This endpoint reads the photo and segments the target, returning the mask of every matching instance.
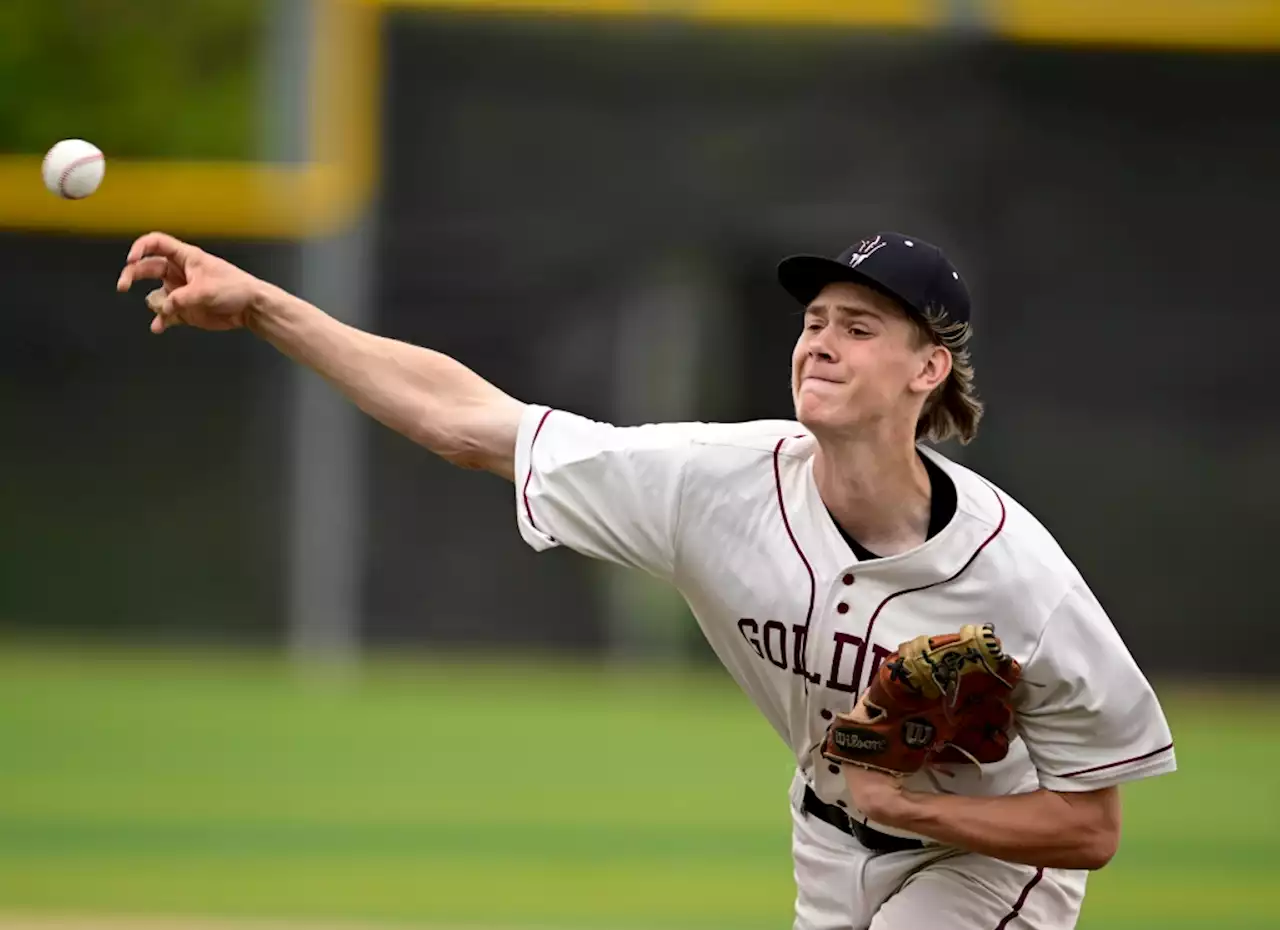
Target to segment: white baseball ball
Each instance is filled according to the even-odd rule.
[[[94,193],[102,181],[105,171],[104,155],[98,147],[86,141],[78,139],[68,139],[57,142],[47,153],[42,164],[43,181],[48,190],[65,199],[81,199]]]

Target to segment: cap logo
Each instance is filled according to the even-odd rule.
[[[861,241],[856,249],[849,259],[849,267],[856,268],[871,255],[888,244],[882,240],[881,236],[876,236],[874,239]]]

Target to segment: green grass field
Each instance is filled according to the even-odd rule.
[[[792,887],[785,791],[791,769],[786,750],[730,682],[717,673],[622,672],[541,665],[479,665],[469,660],[371,663],[345,682],[307,681],[268,658],[8,647],[0,652],[0,914],[184,915],[401,922],[412,925],[535,928],[789,928]],[[1280,695],[1263,704],[1238,695],[1163,692],[1177,738],[1181,771],[1128,789],[1123,849],[1110,866],[1093,877],[1082,926],[1089,930],[1259,929],[1280,927]]]

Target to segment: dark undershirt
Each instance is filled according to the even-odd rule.
[[[933,462],[927,456],[921,455],[921,460],[925,467],[930,479],[931,489],[931,506],[930,519],[926,538],[932,538],[948,524],[955,513],[957,505],[956,489],[950,478]],[[855,541],[833,516],[833,522],[860,562],[880,558]]]

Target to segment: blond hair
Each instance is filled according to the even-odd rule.
[[[952,368],[947,378],[928,397],[916,427],[916,439],[937,443],[955,439],[966,445],[975,437],[985,406],[977,395],[974,383],[974,370],[969,347],[972,331],[969,323],[948,320],[941,308],[925,307],[922,319],[913,315],[921,340],[946,347],[952,355]]]

